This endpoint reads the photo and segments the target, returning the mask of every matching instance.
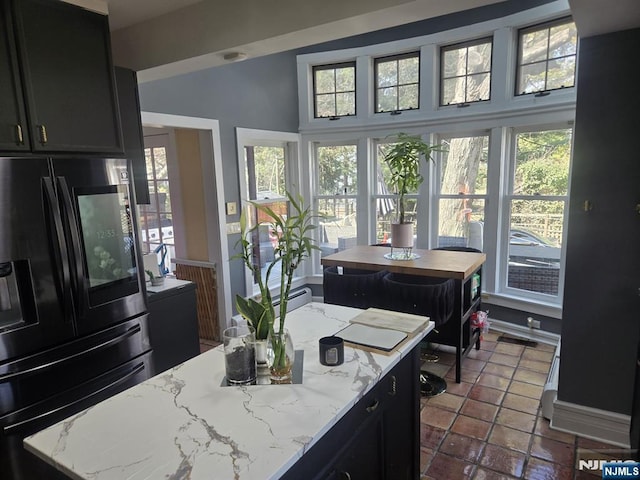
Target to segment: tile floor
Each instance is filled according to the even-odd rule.
[[[434,397],[422,397],[421,405],[421,480],[465,479],[484,480],[526,479],[533,480],[594,480],[602,477],[599,471],[591,473],[576,469],[576,454],[593,451],[593,458],[602,458],[596,453],[598,449],[610,449],[615,447],[550,429],[548,421],[541,416],[540,400],[556,347],[539,343],[532,347],[498,341],[499,333],[485,333],[480,351],[472,350],[463,361],[461,384],[455,384],[455,358],[450,348],[440,347],[438,363],[424,363],[423,368],[446,378],[448,387],[446,392]]]
[[[541,416],[540,399],[556,347],[539,343],[535,348],[497,341],[501,333],[485,333],[480,351],[472,350],[463,361],[461,384],[455,384],[455,356],[448,347],[440,347],[438,363],[424,363],[423,368],[447,379],[447,391],[435,397],[423,397],[421,401],[421,480],[507,480],[516,479],[539,480],[595,480],[602,477],[599,471],[591,472],[577,470],[577,453],[593,452],[591,458],[603,458],[596,451],[615,447],[550,429],[548,421]],[[201,352],[216,347],[219,343],[201,339]]]

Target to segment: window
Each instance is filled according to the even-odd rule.
[[[240,159],[242,209],[246,210],[248,226],[259,225],[258,229],[254,231],[252,241],[254,253],[253,258],[264,281],[268,269],[275,259],[275,250],[278,232],[274,230],[267,217],[251,206],[248,201],[267,206],[277,214],[285,216],[289,206],[285,191],[295,192],[299,190],[299,181],[297,177],[297,134],[237,128],[238,155]],[[250,276],[250,270],[246,268],[246,296],[257,293],[257,279]],[[279,288],[280,266],[278,262],[270,274],[269,287]]]
[[[489,135],[480,135],[451,138],[442,138],[440,142],[444,151],[441,155],[441,160],[437,163],[438,181],[438,231],[437,246],[468,246],[483,251],[483,229],[487,194],[489,142]]]
[[[490,100],[491,80],[492,38],[485,39],[448,46],[441,49],[441,85],[440,90],[441,94],[440,105],[444,106],[455,104],[463,105],[473,102]]]
[[[168,135],[161,135],[145,136],[145,157],[150,196],[150,204],[139,206],[142,244],[147,253],[155,252],[159,254],[159,261],[162,260],[161,256],[165,256],[164,265],[170,269],[170,259],[175,257],[174,231],[168,170],[167,155]],[[167,250],[165,254],[163,245]]]
[[[509,195],[507,195],[509,235],[508,242],[507,289],[516,289],[530,293],[559,296],[561,258],[565,211],[568,200],[569,170],[571,154],[572,129],[560,129],[559,130],[525,131],[514,135],[514,154],[512,163]]]
[[[313,67],[314,94],[314,104],[315,118],[335,118],[356,114],[356,103],[355,99],[356,95],[355,82],[355,62],[349,62],[340,64],[320,66]]]
[[[525,29],[519,31],[518,61],[516,94],[521,95],[575,86],[577,43],[577,31],[574,23],[569,18]]]
[[[320,225],[320,244],[322,256],[330,254],[356,245],[357,239],[357,221],[356,217],[357,197],[357,145],[345,144],[347,145],[316,145],[315,151],[317,183],[315,201],[315,210],[321,216]]]
[[[419,70],[420,62],[419,52],[374,59],[374,66],[376,86],[375,91],[375,113],[390,112],[398,112],[404,110],[418,109],[419,105]]]

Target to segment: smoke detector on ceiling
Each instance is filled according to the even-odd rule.
[[[248,58],[247,54],[242,52],[228,52],[223,55],[224,60],[231,62],[243,61],[244,60]]]

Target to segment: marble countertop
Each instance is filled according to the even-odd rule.
[[[387,356],[345,346],[344,364],[328,368],[319,363],[318,339],[335,333],[348,324],[348,320],[360,313],[359,309],[319,303],[310,303],[288,314],[287,323],[296,349],[304,349],[303,383],[291,385],[263,385],[236,387],[221,386],[224,376],[224,355],[221,347],[215,348],[25,439],[24,444],[27,449],[73,478],[97,480],[114,479],[161,479],[168,478],[257,480],[276,479],[284,473],[405,355],[433,328],[433,324]]]

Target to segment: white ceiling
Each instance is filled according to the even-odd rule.
[[[202,0],[105,0],[108,5],[110,29],[115,30],[130,26],[171,12],[196,3]]]
[[[241,0],[65,0],[74,3],[108,4],[114,63],[137,70],[139,81],[148,81],[224,64],[223,54],[239,50],[251,58],[399,25],[499,2],[497,0]],[[568,1],[580,36],[585,37],[640,26],[640,0],[559,0]]]

